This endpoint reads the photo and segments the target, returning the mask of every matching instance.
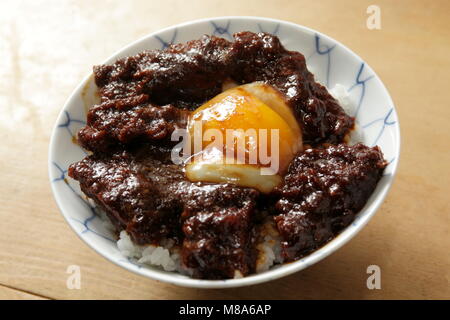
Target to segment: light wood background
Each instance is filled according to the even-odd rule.
[[[449,283],[449,200],[450,76],[450,1],[440,1],[313,1],[211,0],[205,1],[134,1],[2,1],[0,7],[0,298],[89,299],[209,299],[269,299],[352,298],[356,299],[417,298],[450,298]],[[337,39],[352,49],[374,68],[389,90],[396,104],[401,126],[402,148],[399,171],[392,189],[381,209],[363,231],[341,250],[306,270],[279,280],[256,286],[226,290],[206,290],[182,288],[143,278],[113,265],[87,247],[65,223],[53,200],[47,175],[47,157],[49,138],[57,116],[70,93],[92,67],[126,44],[163,27],[194,19],[222,15],[252,15],[284,19],[316,29]],[[368,290],[366,286],[366,267],[372,264],[380,265],[382,273],[382,290]],[[69,290],[66,286],[66,268],[71,264],[80,265],[82,274],[81,290]],[[381,7],[382,30],[366,29],[366,9],[372,3]]]

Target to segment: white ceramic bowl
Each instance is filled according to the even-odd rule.
[[[119,58],[135,54],[146,49],[159,49],[171,44],[196,39],[205,34],[212,34],[231,40],[233,33],[241,31],[268,32],[277,35],[287,49],[302,52],[306,58],[308,66],[315,75],[317,80],[331,88],[337,83],[344,85],[349,92],[351,101],[356,107],[357,133],[362,135],[362,142],[368,146],[379,145],[389,163],[376,189],[353,223],[334,239],[323,247],[298,261],[284,265],[276,266],[268,271],[238,279],[222,280],[203,280],[193,279],[179,274],[136,264],[121,255],[111,232],[106,229],[101,219],[96,216],[95,210],[85,199],[80,191],[78,183],[67,177],[67,169],[69,165],[82,159],[86,154],[80,147],[73,143],[73,138],[85,122],[87,109],[96,101],[96,88],[91,75],[86,77],[69,97],[58,118],[51,139],[49,153],[49,175],[55,199],[65,219],[82,240],[100,254],[116,264],[135,273],[151,278],[183,286],[206,288],[226,288],[250,285],[265,282],[288,275],[303,269],[324,258],[342,246],[362,229],[380,206],[392,183],[399,159],[400,143],[399,125],[394,105],[384,85],[372,69],[363,60],[342,44],[321,33],[293,23],[265,18],[251,17],[218,17],[190,22],[170,27],[149,35],[127,46],[102,63],[111,63]]]

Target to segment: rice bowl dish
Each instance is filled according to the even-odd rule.
[[[100,217],[100,215],[92,216],[89,207],[96,206],[95,211],[98,213],[105,210],[95,202],[95,194],[86,189],[87,184],[82,185],[82,191],[88,195],[90,203],[88,207],[88,212],[83,213],[84,202],[87,198],[79,191],[78,184],[71,179],[61,180],[55,178],[60,177],[56,175],[59,166],[63,169],[76,161],[78,161],[87,154],[79,153],[69,153],[69,160],[60,165],[59,155],[55,159],[55,142],[62,140],[58,137],[55,141],[55,135],[52,139],[50,170],[50,175],[54,183],[52,184],[58,204],[71,225],[87,243],[114,262],[135,272],[162,280],[182,285],[206,287],[224,287],[246,285],[259,282],[264,281],[288,274],[314,263],[338,248],[352,236],[367,222],[369,217],[373,215],[375,209],[379,204],[382,198],[386,193],[396,167],[398,157],[392,160],[392,155],[396,154],[395,147],[394,149],[386,143],[389,136],[371,129],[377,129],[377,121],[372,126],[371,119],[366,119],[368,109],[363,106],[366,100],[362,100],[358,97],[359,85],[355,87],[349,82],[344,77],[342,82],[336,82],[339,78],[328,75],[317,61],[320,56],[319,54],[312,58],[308,58],[308,69],[318,76],[316,80],[330,88],[329,92],[338,102],[340,106],[347,114],[352,115],[358,114],[354,126],[345,137],[341,135],[335,140],[332,139],[331,146],[342,139],[347,147],[343,146],[339,148],[326,145],[324,150],[312,151],[303,155],[295,164],[295,170],[309,170],[310,162],[314,165],[322,163],[321,157],[328,157],[332,162],[339,158],[340,154],[344,154],[348,152],[355,152],[355,155],[361,152],[379,162],[377,152],[373,152],[357,143],[361,142],[368,145],[373,145],[371,141],[377,140],[381,147],[386,159],[386,166],[385,172],[368,203],[352,223],[350,218],[345,218],[347,219],[343,226],[349,223],[349,227],[343,230],[337,237],[326,240],[329,236],[325,234],[318,234],[314,237],[324,237],[312,251],[302,251],[297,244],[301,243],[306,244],[300,238],[296,238],[289,229],[289,226],[294,225],[299,222],[293,222],[292,218],[297,219],[296,215],[292,215],[284,220],[285,221],[269,219],[264,215],[258,218],[258,232],[259,236],[249,240],[243,241],[250,241],[252,249],[248,252],[252,255],[251,250],[255,252],[253,262],[242,269],[241,267],[223,269],[218,273],[204,269],[198,263],[202,258],[202,253],[199,257],[196,252],[193,256],[195,260],[190,260],[188,250],[180,247],[180,242],[176,238],[166,237],[162,233],[157,242],[150,243],[146,240],[140,241],[136,241],[136,230],[131,229],[131,234],[127,228],[118,227],[117,222],[111,224],[110,217]],[[266,30],[271,28],[267,27],[278,21],[268,19],[250,18],[231,18],[233,29],[233,33],[244,30],[257,31],[260,27],[256,23],[254,28],[248,24],[244,27],[238,27],[242,21],[251,21],[254,19]],[[120,54],[119,58],[134,55],[147,48],[157,47],[158,38],[154,38],[155,42],[138,42]],[[302,124],[304,146],[302,150],[313,150],[317,144],[322,142],[318,140],[314,141],[311,129],[313,127],[306,127]],[[78,206],[71,200],[73,210],[68,208],[64,203],[72,197],[70,196],[63,201],[58,194],[65,189],[71,194],[72,190],[80,196],[83,200]],[[97,89],[87,83],[93,83],[92,78],[80,87],[77,92],[87,97],[94,96]],[[294,30],[297,26],[287,24],[283,22],[281,36],[282,40],[286,42],[287,47],[293,47],[293,42],[286,37],[288,30]],[[110,168],[106,158],[95,158],[89,163],[85,162],[86,168],[98,161],[100,166],[95,165],[97,169],[104,168],[98,172]],[[217,91],[208,89],[204,89],[206,96],[203,97],[197,96],[199,103],[194,109],[201,109],[201,104],[215,95]],[[130,160],[125,160],[128,158],[119,158],[113,161],[119,161],[124,168],[135,161],[141,161],[143,156],[132,154]],[[174,42],[181,42],[198,38],[198,34],[194,33],[187,38],[184,34],[179,32],[185,27],[177,27],[180,39],[178,39]],[[256,188],[257,192],[264,194],[269,188],[258,190],[259,185],[251,186],[245,185],[252,182],[242,180],[238,182],[243,184],[235,190],[241,190],[241,188]],[[182,109],[186,106],[190,108],[186,101],[185,97],[177,95],[178,100],[174,102],[177,107]],[[153,96],[158,105],[166,103],[163,95],[153,92]],[[196,171],[192,179],[200,176],[201,179],[216,179],[215,177],[205,176],[204,172]],[[75,124],[70,130],[73,136],[83,127],[83,124]],[[350,166],[353,160],[349,160],[347,170],[357,175],[358,168]],[[167,29],[167,31],[159,33],[160,39],[165,39],[173,29]],[[83,98],[85,108],[95,103],[95,99],[91,99],[87,100]],[[190,240],[189,249],[197,243],[195,233],[188,237],[195,237]],[[312,39],[313,45],[315,36],[307,31],[303,39]],[[284,191],[279,191],[290,197],[294,189],[285,188]],[[297,172],[291,172],[290,181],[294,181],[299,177]],[[69,109],[71,113],[70,119],[81,119],[84,117],[72,114],[74,109]],[[207,20],[197,22],[198,26],[207,26],[211,23]],[[224,181],[205,182],[209,184],[229,184],[228,180]],[[233,176],[228,171],[223,171],[226,180]],[[112,58],[106,63],[112,65],[117,59],[117,54],[114,59]],[[390,116],[389,123],[396,117],[395,112],[386,116]],[[88,158],[92,148],[98,148],[94,145],[87,148],[87,152]],[[282,203],[279,210],[291,210]],[[194,185],[199,183],[203,184],[205,180],[198,180],[191,183]],[[226,22],[228,18],[218,18],[215,23],[220,23],[221,19]],[[285,118],[283,113],[279,113],[283,115],[280,119],[289,123],[289,119]],[[141,183],[134,178],[126,181],[136,183]],[[392,127],[386,126],[385,132],[389,133]],[[299,50],[310,56],[307,49]],[[192,277],[197,278],[211,279],[213,280],[202,280],[192,279]],[[107,209],[105,215],[111,214],[111,208]],[[63,112],[62,114],[60,122],[64,121],[65,116]],[[368,87],[369,97],[373,87]],[[74,201],[80,201],[79,197],[75,195]],[[167,115],[171,112],[170,108],[165,110]],[[357,166],[364,166],[363,162],[358,162]],[[236,95],[236,89],[229,94]],[[273,123],[266,122],[269,128]],[[323,51],[321,46],[324,46],[319,42],[319,48]],[[109,91],[106,95],[113,94],[113,91]],[[286,265],[284,262],[295,261]],[[242,82],[236,84],[238,89]],[[287,152],[285,158],[291,157]],[[228,36],[224,35],[228,40],[232,33]],[[106,88],[107,84],[99,84]],[[278,125],[283,122],[277,122],[274,127]],[[213,279],[229,279],[217,281]],[[350,128],[351,124],[349,123],[346,128]],[[355,65],[357,73],[359,67]],[[93,121],[88,119],[88,126],[90,126],[89,121]],[[233,88],[221,91],[232,90]],[[69,186],[68,190],[64,185]],[[194,22],[192,26],[197,26]],[[112,108],[117,108],[117,104]],[[73,149],[70,145],[68,149]],[[285,165],[281,163],[281,168]],[[375,174],[373,179],[377,179]],[[73,145],[74,149],[78,146]],[[54,166],[57,162],[58,167]],[[238,261],[231,258],[234,262]],[[185,26],[191,26],[189,23]],[[196,31],[202,34],[202,31]],[[83,111],[83,108],[77,110]],[[314,170],[319,169],[316,166]],[[286,137],[291,138],[288,134]],[[396,134],[394,130],[394,138]],[[94,150],[94,153],[99,152]],[[85,220],[83,224],[80,223]],[[336,49],[339,54],[341,53]]]

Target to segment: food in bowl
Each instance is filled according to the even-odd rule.
[[[266,270],[273,265],[298,260],[324,245],[350,224],[371,195],[387,164],[379,148],[347,143],[355,122],[324,86],[315,81],[313,74],[307,68],[302,53],[286,50],[276,36],[266,33],[241,32],[234,35],[234,42],[210,35],[182,44],[173,45],[163,50],[151,50],[104,65],[94,67],[94,74],[101,101],[88,111],[87,125],[78,132],[78,143],[92,154],[69,167],[69,175],[80,183],[81,190],[103,210],[119,234],[118,247],[127,256],[142,264],[159,265],[166,270],[180,272],[196,278],[211,279],[237,278]],[[215,138],[231,132],[230,139],[212,149],[203,139],[199,145],[188,138],[181,146],[175,137],[181,130],[189,136],[195,136],[197,122],[201,130],[213,130]],[[244,134],[252,130],[266,133],[265,138]],[[271,152],[275,144],[279,147],[276,157]],[[243,134],[245,143],[237,143]],[[205,139],[214,143],[218,139]]]

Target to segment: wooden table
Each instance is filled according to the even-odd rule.
[[[0,298],[17,299],[110,299],[205,299],[209,298],[268,299],[352,298],[356,299],[421,298],[449,298],[449,218],[450,108],[448,104],[450,73],[450,1],[376,1],[381,10],[381,30],[370,30],[366,28],[367,8],[374,1],[263,1],[259,0],[143,1],[66,2],[60,1],[11,1],[0,6],[0,160]],[[206,290],[182,288],[144,278],[115,266],[87,247],[68,226],[58,211],[52,196],[47,175],[47,153],[50,134],[57,116],[70,93],[92,67],[126,44],[151,32],[170,25],[198,18],[221,15],[250,15],[272,17],[295,22],[321,31],[349,46],[372,66],[387,86],[396,104],[401,126],[402,150],[399,172],[385,203],[367,227],[346,246],[326,259],[303,271],[279,280],[256,286],[225,290]],[[366,286],[366,267],[373,264],[380,265],[382,274],[382,290],[368,290]],[[81,290],[69,290],[66,286],[68,265],[80,265],[82,273]]]

